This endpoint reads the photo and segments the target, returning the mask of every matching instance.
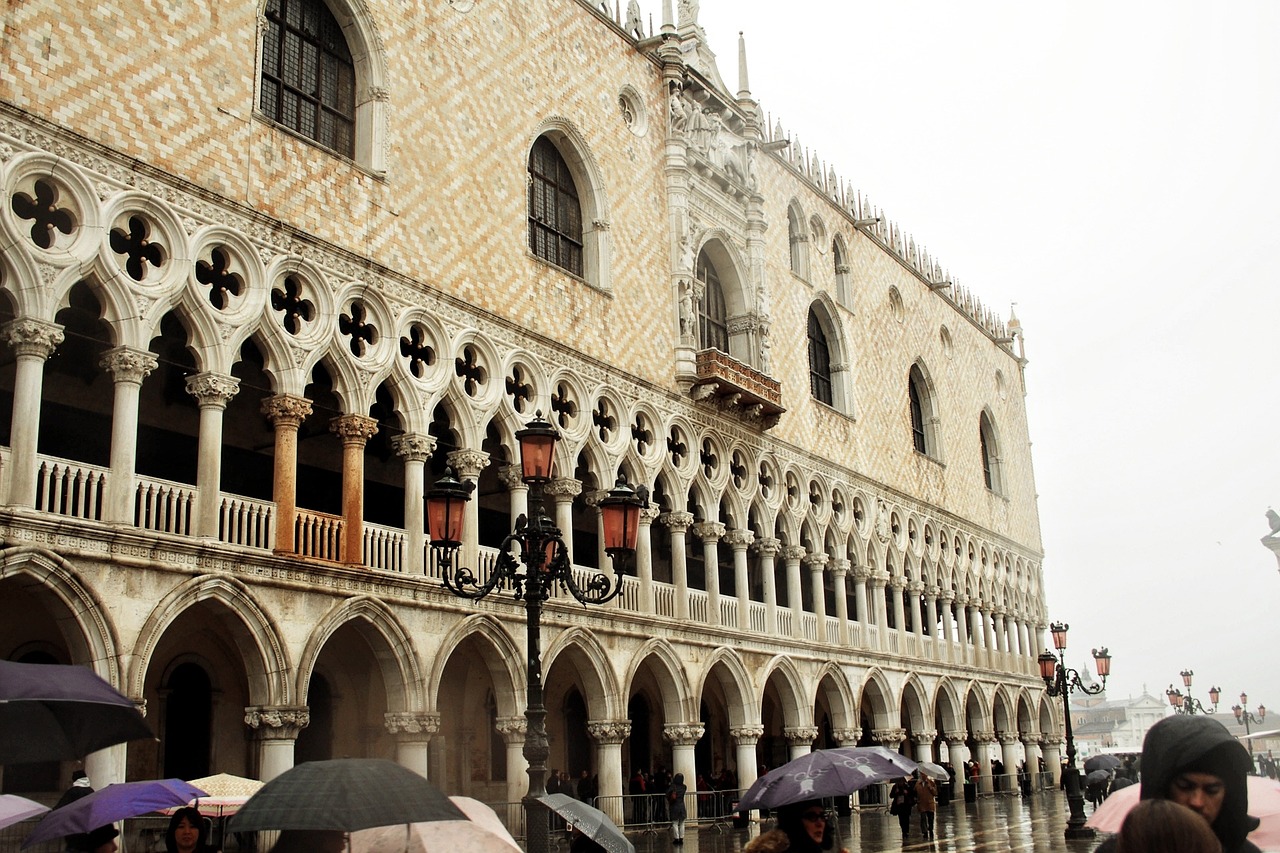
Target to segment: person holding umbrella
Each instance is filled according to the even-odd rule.
[[[920,774],[915,784],[916,806],[920,816],[920,823],[922,834],[925,839],[931,839],[935,837],[935,822],[937,807],[937,784],[929,775]]]
[[[684,833],[687,811],[685,800],[687,790],[682,773],[676,773],[666,793],[667,802],[666,809],[670,822],[673,837],[672,844],[681,847],[684,843]]]
[[[217,849],[207,842],[207,823],[196,807],[182,807],[175,811],[171,818],[165,839],[167,853],[217,853]]]
[[[76,853],[116,853],[118,846],[115,841],[120,833],[113,824],[108,824],[89,832],[68,836],[66,840],[67,850]]]

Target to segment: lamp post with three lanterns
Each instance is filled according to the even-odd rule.
[[[1248,695],[1243,691],[1240,695],[1240,704],[1231,706],[1235,716],[1237,724],[1244,723],[1246,730],[1246,737],[1251,763],[1250,773],[1254,773],[1257,766],[1254,762],[1250,724],[1260,724],[1266,716],[1266,705],[1258,705],[1258,713],[1256,717],[1247,710]]]
[[[1222,689],[1216,686],[1210,688],[1209,697],[1213,706],[1207,709],[1202,703],[1191,695],[1191,689],[1194,673],[1190,668],[1179,672],[1187,691],[1185,695],[1171,684],[1166,693],[1169,702],[1177,714],[1211,714],[1216,713]]]
[[[1057,655],[1046,650],[1038,656],[1039,671],[1050,697],[1062,696],[1064,717],[1064,731],[1067,753],[1064,783],[1070,814],[1065,831],[1065,838],[1093,838],[1094,830],[1085,826],[1086,818],[1078,768],[1075,761],[1076,753],[1072,729],[1069,696],[1074,689],[1091,696],[1103,692],[1110,669],[1111,657],[1105,647],[1092,650],[1098,675],[1102,680],[1100,684],[1087,685],[1082,681],[1078,671],[1065,666],[1068,625],[1064,623],[1052,623],[1050,629]]]
[[[633,490],[621,477],[600,503],[605,550],[615,565],[613,575],[598,570],[581,581],[575,576],[561,532],[545,513],[542,488],[550,481],[558,432],[540,413],[515,435],[520,447],[521,477],[530,488],[530,517],[519,515],[512,531],[500,544],[497,560],[487,577],[478,576],[473,569],[453,564],[462,541],[465,509],[475,483],[457,481],[450,470],[426,492],[428,531],[446,589],[458,596],[476,601],[496,590],[511,591],[514,599],[525,602],[527,645],[526,737],[522,752],[528,764],[529,787],[524,802],[529,853],[546,853],[549,847],[548,813],[538,798],[544,796],[549,746],[546,730],[540,650],[540,624],[543,605],[557,585],[583,604],[600,605],[612,600],[622,592],[627,559],[635,552],[641,508],[647,505],[648,492],[643,486]]]

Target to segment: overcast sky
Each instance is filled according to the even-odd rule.
[[[1004,316],[1012,301],[1026,331],[1029,412],[1044,545],[1050,619],[1071,623],[1069,662],[1083,667],[1091,646],[1106,644],[1114,655],[1111,697],[1163,692],[1183,667],[1196,671],[1195,694],[1205,701],[1212,682],[1233,702],[1247,689],[1250,707],[1271,703],[1280,723],[1280,578],[1275,557],[1260,544],[1268,505],[1280,506],[1280,288],[1277,281],[1280,216],[1280,2],[993,2],[702,0],[700,18],[730,92],[737,90],[737,33],[745,32],[752,92],[765,111],[906,229],[963,284]],[[659,25],[662,4],[649,0],[641,6]]]

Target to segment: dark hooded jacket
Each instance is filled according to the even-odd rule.
[[[1207,716],[1186,715],[1164,718],[1150,729],[1144,740],[1141,764],[1141,799],[1168,798],[1174,779],[1182,772],[1208,773],[1223,779],[1225,790],[1223,805],[1212,827],[1222,844],[1224,853],[1258,853],[1258,848],[1245,837],[1258,826],[1259,820],[1247,814],[1247,777],[1251,762],[1248,752],[1220,723]],[[1112,853],[1117,839],[1111,838],[1098,847],[1096,853]]]

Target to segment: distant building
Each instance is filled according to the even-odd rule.
[[[1114,700],[1108,698],[1105,690],[1095,695],[1074,694],[1071,706],[1073,734],[1079,754],[1086,757],[1105,750],[1130,750],[1139,753],[1146,733],[1157,721],[1165,716],[1169,706],[1167,702],[1149,694],[1145,689],[1140,696]],[[1082,679],[1088,682],[1092,678],[1081,668]]]

